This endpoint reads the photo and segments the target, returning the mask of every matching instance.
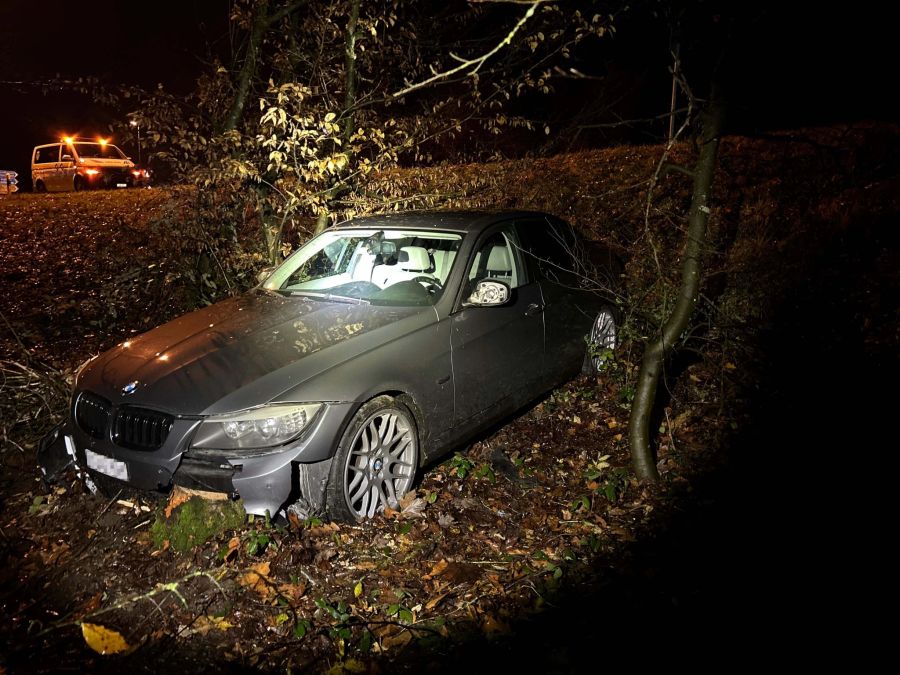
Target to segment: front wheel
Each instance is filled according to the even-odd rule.
[[[589,375],[595,375],[601,372],[612,356],[614,351],[618,344],[617,325],[614,310],[610,307],[603,307],[599,312],[592,325],[591,331],[587,339],[587,345],[583,367],[583,373]]]
[[[352,419],[342,437],[332,462],[326,493],[327,514],[332,519],[347,522],[357,522],[374,516],[386,508],[399,509],[399,501],[412,487],[419,461],[419,442],[413,415],[407,406],[390,396],[378,396],[362,406]]]
[[[73,188],[76,192],[84,190],[86,186],[84,180],[81,176],[75,175],[73,182]]]

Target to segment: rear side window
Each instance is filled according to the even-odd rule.
[[[35,163],[54,163],[59,161],[59,156],[60,146],[56,145],[52,146],[44,147],[36,149]]]
[[[576,258],[579,254],[579,244],[572,228],[566,223],[544,219],[517,222],[523,250],[529,266],[543,277],[551,281],[566,285],[577,284],[576,266]]]

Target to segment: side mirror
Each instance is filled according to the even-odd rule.
[[[487,307],[500,306],[505,304],[509,301],[511,294],[509,286],[504,282],[492,280],[482,280],[477,283],[473,291],[463,304],[464,307]]]
[[[257,274],[257,279],[258,283],[263,283],[272,273],[276,268],[275,266],[267,266],[260,270]]]
[[[74,161],[73,157],[71,155],[67,154],[63,155],[62,156],[62,161]]]

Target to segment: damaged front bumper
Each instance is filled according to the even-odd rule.
[[[302,500],[309,511],[317,511],[323,506],[324,490],[332,455],[345,421],[350,415],[353,403],[329,403],[297,441],[275,450],[257,451],[219,451],[190,449],[188,444],[200,420],[176,419],[164,445],[156,451],[135,450],[118,447],[111,440],[92,438],[68,420],[57,426],[40,442],[37,461],[46,480],[52,483],[63,472],[73,467],[89,480],[89,474],[102,474],[106,483],[109,479],[140,490],[166,493],[175,485],[224,493],[235,499],[240,498],[247,513],[273,516],[291,501]]]
[[[46,435],[40,441],[37,453],[37,462],[44,478],[47,482],[52,483],[65,471],[73,465],[75,457],[67,451],[67,447],[65,441],[67,421],[57,425]]]

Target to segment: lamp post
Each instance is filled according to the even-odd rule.
[[[129,125],[136,128],[137,133],[138,155],[138,165],[142,167],[141,154],[141,147],[140,126],[138,122],[134,119],[130,119]]]

